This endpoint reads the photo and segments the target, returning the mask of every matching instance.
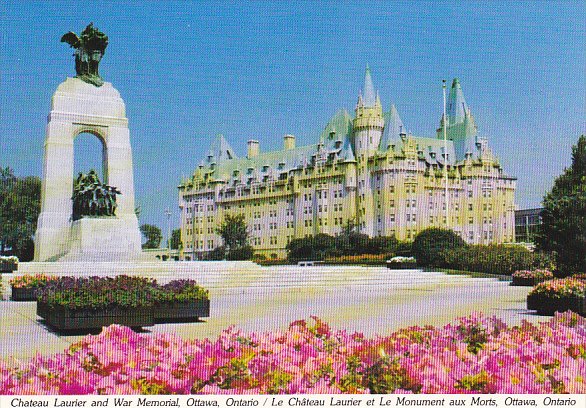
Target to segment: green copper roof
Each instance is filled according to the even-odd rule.
[[[373,83],[369,66],[367,64],[366,68],[364,84],[363,93],[363,102],[365,107],[371,107],[375,106],[376,100],[376,94]]]
[[[450,124],[460,123],[464,121],[465,116],[469,109],[467,104],[458,78],[454,78],[452,84],[447,102],[447,115],[449,123]]]
[[[226,140],[222,134],[218,134],[215,138],[210,147],[207,160],[209,164],[213,162],[219,163],[226,160],[236,159],[237,157],[234,151],[230,145]]]
[[[412,137],[418,146],[418,150],[422,151],[424,160],[425,159],[428,164],[438,164],[442,165],[445,163],[444,156],[444,142],[442,139],[419,137]],[[447,155],[449,165],[454,165],[460,159],[457,158],[455,153],[454,142],[450,140],[447,140]]]
[[[396,144],[400,139],[400,132],[407,132],[394,104],[392,104],[390,108],[389,112],[385,113],[384,116],[385,125],[384,130],[379,146],[379,151],[386,151],[391,144]]]
[[[202,163],[208,172],[212,172],[212,178],[216,180],[233,181],[244,184],[252,180],[262,181],[267,176],[277,179],[281,173],[285,173],[291,170],[305,167],[313,164],[318,157],[326,158],[332,154],[336,155],[344,161],[354,161],[354,156],[351,147],[350,138],[352,134],[352,119],[346,110],[342,109],[333,116],[319,136],[319,143],[294,148],[289,150],[261,151],[256,157],[250,158],[246,157],[238,158],[220,134],[214,141],[210,149],[210,156]]]

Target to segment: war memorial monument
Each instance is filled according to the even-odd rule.
[[[35,261],[56,261],[79,260],[111,261],[134,259],[141,256],[141,241],[137,218],[135,214],[133,168],[129,129],[125,111],[125,104],[118,91],[108,82],[104,82],[100,76],[98,66],[108,44],[108,37],[89,24],[79,37],[70,31],[60,39],[75,49],[75,61],[76,77],[67,79],[59,85],[53,97],[46,132],[41,208],[35,240]],[[101,184],[96,173],[78,176],[74,193],[74,139],[82,132],[92,133],[102,142],[103,150],[104,184]]]

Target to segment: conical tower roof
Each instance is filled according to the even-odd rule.
[[[448,120],[448,124],[462,123],[469,108],[467,104],[458,78],[454,78],[452,84],[447,102],[447,108],[446,106]]]
[[[210,153],[213,157],[218,163],[223,161],[237,158],[236,154],[230,145],[226,140],[222,134],[218,134],[215,138],[210,147]]]
[[[370,69],[367,63],[364,82],[363,95],[363,100],[364,106],[369,107],[374,107],[376,102],[376,94],[371,75]]]
[[[379,151],[386,151],[391,144],[395,141],[399,140],[401,132],[405,132],[405,128],[396,108],[394,104],[392,104],[390,110],[384,115],[385,123],[384,131],[379,145]]]

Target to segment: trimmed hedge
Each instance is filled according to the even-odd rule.
[[[475,272],[494,274],[510,275],[515,271],[520,270],[549,267],[551,263],[551,259],[547,256],[541,253],[532,252],[523,247],[517,246],[493,245],[471,245],[463,247],[445,250],[441,252],[441,256],[444,267]]]

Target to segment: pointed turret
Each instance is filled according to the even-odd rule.
[[[367,63],[366,68],[364,86],[363,90],[364,94],[364,106],[369,107],[373,107],[376,102],[376,94],[371,75],[369,67]]]
[[[379,145],[384,125],[382,106],[378,95],[374,87],[369,67],[367,64],[366,69],[363,93],[360,94],[357,106],[355,110],[355,118],[353,122],[354,134],[352,145],[355,150],[354,152],[356,159],[363,160],[374,155]]]
[[[208,156],[209,158],[210,154],[217,162],[221,162],[225,160],[229,160],[237,158],[237,157],[229,143],[226,140],[222,134],[218,134],[215,138],[210,147],[210,152]]]
[[[384,131],[379,146],[379,151],[386,151],[391,144],[396,144],[400,139],[400,133],[405,132],[405,128],[396,108],[394,104],[392,104],[390,110],[384,115],[385,123]]]
[[[463,122],[466,115],[469,109],[467,104],[458,78],[454,78],[452,84],[447,102],[447,112],[448,120],[450,125]]]
[[[364,107],[364,102],[362,96],[362,91],[359,91],[359,94],[357,102],[356,108],[360,108]]]
[[[465,160],[467,158],[476,158],[479,153],[476,143],[477,129],[469,107],[466,101],[458,78],[454,78],[452,84],[447,102],[446,111],[446,131],[448,140],[454,141],[454,147],[457,161]],[[443,133],[444,119],[440,120],[440,127],[437,131],[437,138],[443,138]]]

